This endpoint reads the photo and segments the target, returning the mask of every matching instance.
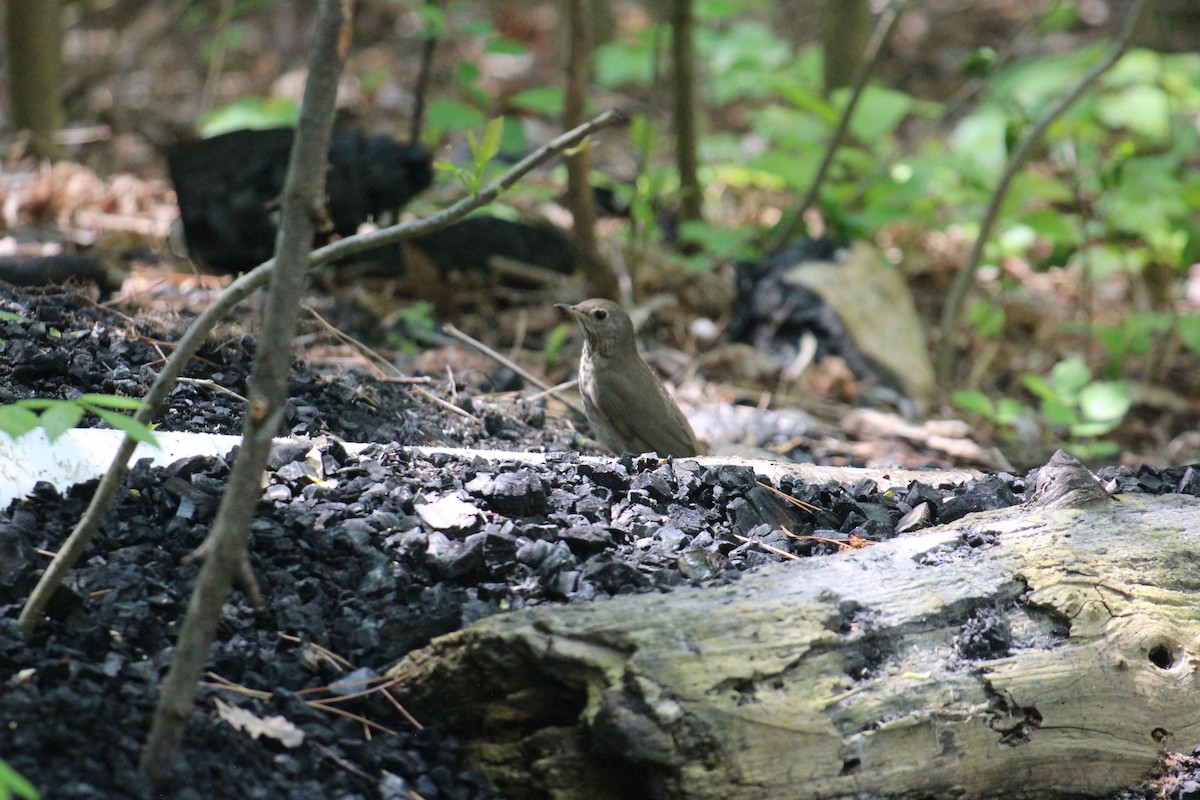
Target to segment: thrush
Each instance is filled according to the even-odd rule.
[[[700,454],[701,450],[691,427],[662,384],[638,353],[632,320],[616,303],[602,299],[590,299],[575,305],[555,304],[573,315],[581,326],[585,337],[579,369],[579,388],[587,417],[595,439],[616,454],[654,452],[663,456],[687,457]]]

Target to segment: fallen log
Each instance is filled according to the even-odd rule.
[[[588,605],[539,608],[488,618],[410,655],[392,671],[409,675],[400,698],[420,716],[446,724],[462,737],[474,764],[510,796],[568,798],[821,798],[873,796],[1038,797],[1105,793],[1139,783],[1155,768],[1161,753],[1200,741],[1200,693],[1196,693],[1200,606],[1195,552],[1200,546],[1200,499],[1184,495],[1108,497],[1086,470],[1057,455],[1039,474],[1037,496],[1026,506],[968,516],[958,522],[855,551],[769,567],[728,586],[623,597]]]

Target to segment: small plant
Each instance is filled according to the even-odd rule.
[[[958,408],[982,417],[1002,429],[1009,429],[1028,411],[1027,407],[1018,400],[1006,397],[995,401],[981,392],[968,390],[954,392],[951,399]]]
[[[482,137],[477,138],[473,132],[468,132],[468,142],[472,158],[471,168],[467,169],[448,162],[437,162],[433,165],[439,170],[452,173],[463,185],[470,194],[478,194],[483,185],[485,173],[492,161],[500,153],[502,136],[505,126],[504,119],[498,117],[489,121],[484,128]]]
[[[1021,377],[1026,388],[1039,398],[1041,414],[1051,424],[1067,431],[1069,438],[1065,448],[1081,458],[1096,457],[1109,457],[1116,454],[1119,448],[1115,442],[1097,439],[1117,428],[1133,403],[1128,387],[1121,381],[1095,381],[1085,363],[1079,359],[1068,359],[1053,366],[1048,380],[1029,372]]]
[[[77,425],[85,413],[94,413],[109,423],[113,428],[124,431],[137,441],[160,446],[149,427],[119,411],[138,411],[146,405],[136,398],[97,394],[85,394],[71,400],[63,400],[44,398],[30,398],[0,407],[0,430],[15,439],[39,427],[43,429],[48,439],[52,442]]]

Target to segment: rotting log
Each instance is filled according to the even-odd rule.
[[[666,595],[625,596],[589,605],[539,608],[488,618],[410,655],[395,671],[413,670],[401,699],[426,720],[442,722],[463,737],[474,764],[514,797],[595,798],[824,798],[862,796],[1048,797],[1105,793],[1141,782],[1155,767],[1161,753],[1200,741],[1200,693],[1197,688],[1200,499],[1183,495],[1107,497],[1087,472],[1057,457],[1039,474],[1037,497],[1025,506],[968,516],[959,522],[856,551],[773,566],[719,588],[685,588]]]

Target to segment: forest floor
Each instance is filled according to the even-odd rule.
[[[484,616],[544,603],[600,602],[615,594],[727,583],[763,564],[866,547],[906,531],[1022,501],[1029,478],[1002,473],[959,484],[911,485],[884,492],[872,481],[817,486],[784,477],[774,486],[748,469],[631,456],[598,459],[562,413],[547,413],[547,402],[482,399],[477,387],[505,380],[493,366],[450,396],[447,378],[420,388],[345,370],[325,374],[297,361],[285,423],[296,443],[276,447],[250,538],[252,563],[266,602],[255,610],[236,592],[226,608],[170,796],[182,798],[472,798],[493,796],[482,777],[466,768],[454,732],[408,716],[379,676],[406,653]],[[15,618],[33,583],[86,506],[94,481],[62,492],[46,484],[0,513],[0,721],[0,754],[49,798],[148,797],[136,775],[136,763],[197,569],[184,559],[207,535],[230,466],[226,459],[195,457],[160,468],[135,466],[113,511],[30,641],[22,640]],[[18,319],[1,323],[0,402],[31,396],[69,397],[85,391],[142,395],[184,320],[174,315],[126,315],[73,293],[4,291],[0,306]],[[230,393],[244,395],[254,340],[229,334],[204,348],[161,415],[163,431],[235,432],[241,425],[241,404]],[[1111,491],[1200,491],[1196,470],[1120,467],[1099,474]],[[1165,778],[1118,797],[1193,797],[1200,777],[1196,761],[1187,753],[1164,761]],[[413,444],[551,452],[543,465],[420,452]],[[779,498],[772,488],[818,507],[813,515]],[[349,453],[338,440],[374,443],[360,452]]]

